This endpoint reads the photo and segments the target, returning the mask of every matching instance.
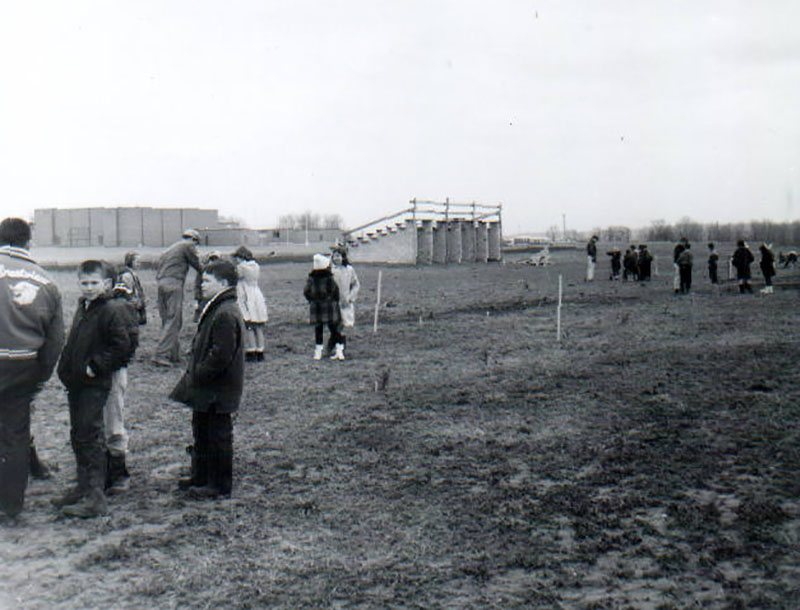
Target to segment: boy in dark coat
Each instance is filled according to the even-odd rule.
[[[95,517],[107,513],[107,504],[104,492],[107,463],[103,411],[110,391],[113,373],[123,367],[130,357],[133,347],[130,334],[131,320],[128,305],[111,294],[115,270],[102,261],[89,260],[80,264],[78,278],[82,295],[72,323],[72,327],[58,365],[58,374],[67,391],[70,415],[71,440],[76,459],[78,484],[54,502],[66,515],[84,518]]]
[[[680,293],[685,294],[690,292],[692,281],[693,255],[691,249],[691,245],[687,242],[686,242],[683,249],[679,255],[677,261],[680,281],[679,286]]]
[[[646,244],[640,244],[639,247],[638,261],[639,269],[639,279],[642,281],[650,281],[651,277],[651,265],[653,257],[648,250]]]
[[[226,260],[215,260],[204,269],[202,283],[203,296],[208,300],[201,313],[187,370],[170,395],[172,399],[193,408],[192,426],[193,440],[191,478],[179,480],[179,487],[197,498],[213,498],[230,495],[232,490],[233,447],[232,414],[238,410],[243,390],[244,364],[244,324],[236,297],[237,272],[232,262]]]
[[[330,259],[322,254],[315,254],[313,258],[313,269],[309,274],[304,290],[304,295],[309,303],[310,324],[315,325],[315,343],[314,360],[320,360],[323,352],[323,330],[324,324],[328,326],[334,344],[342,343],[339,330],[339,325],[341,317],[339,306],[339,291],[330,267]]]
[[[719,284],[718,275],[718,264],[719,256],[715,248],[715,244],[711,241],[708,245],[709,254],[708,259],[708,263],[709,277],[712,284]]]
[[[754,256],[747,246],[744,240],[737,241],[737,248],[732,256],[732,264],[737,273],[737,280],[739,287],[739,292],[742,293],[748,292],[753,293],[752,286],[750,285],[751,275],[750,265],[754,262]]]
[[[759,247],[761,258],[760,263],[760,267],[765,280],[765,287],[761,291],[762,294],[773,294],[772,277],[776,275],[774,254],[771,249],[771,245],[764,242]]]

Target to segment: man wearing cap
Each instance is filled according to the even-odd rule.
[[[173,244],[163,252],[158,261],[158,269],[156,277],[158,289],[158,307],[162,325],[161,337],[152,360],[154,364],[161,366],[171,366],[180,364],[179,334],[182,326],[184,284],[190,266],[199,274],[203,272],[196,247],[200,240],[200,234],[195,229],[188,229],[183,232],[181,240]]]
[[[64,340],[64,330],[61,297],[57,287],[50,277],[31,257],[27,249],[32,238],[29,223],[19,218],[7,218],[0,223],[0,395],[2,399],[0,406],[0,518],[15,518],[22,509],[29,471],[30,405],[35,395],[50,376],[57,362]]]

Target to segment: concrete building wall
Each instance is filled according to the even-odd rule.
[[[218,214],[216,210],[136,207],[108,208],[92,208],[60,209],[55,208],[37,209],[34,213],[35,246],[126,246],[133,247],[142,245],[147,246],[162,247],[177,241],[186,228],[213,228],[218,226]]]

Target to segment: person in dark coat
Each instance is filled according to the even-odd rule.
[[[732,263],[737,273],[737,280],[739,287],[739,292],[742,293],[748,292],[753,293],[752,286],[750,285],[751,275],[750,265],[754,262],[754,256],[747,246],[744,240],[737,241],[737,248],[732,256]]]
[[[309,312],[310,322],[315,328],[315,343],[314,360],[321,360],[323,351],[323,328],[327,324],[334,344],[342,343],[339,330],[339,324],[341,320],[339,305],[339,291],[330,267],[330,260],[327,256],[320,254],[315,254],[313,258],[313,269],[309,274],[304,290],[304,295],[309,303]]]
[[[715,244],[711,241],[708,245],[709,254],[708,259],[708,265],[709,277],[712,284],[719,284],[718,275],[718,264],[719,256],[715,248]]]
[[[638,258],[639,272],[639,281],[650,281],[651,277],[651,268],[653,257],[645,244],[640,244],[638,248],[639,250]]]
[[[0,394],[2,401],[0,412],[0,518],[15,519],[23,508],[29,473],[34,476],[45,474],[45,468],[38,458],[30,431],[31,403],[43,385],[50,377],[55,366],[64,341],[64,329],[61,296],[57,286],[49,274],[32,259],[28,250],[31,239],[31,227],[25,220],[18,218],[5,218],[0,225],[0,267],[4,271],[0,275]]]
[[[679,255],[677,260],[680,280],[679,287],[680,293],[685,294],[690,292],[692,281],[693,255],[691,249],[691,245],[687,242]]]
[[[776,275],[775,264],[775,258],[771,248],[771,244],[762,243],[759,247],[761,257],[760,262],[760,267],[765,280],[765,287],[761,291],[762,294],[773,294],[772,277]]]
[[[673,289],[676,294],[680,292],[681,286],[680,270],[678,260],[681,254],[689,241],[683,236],[673,249],[673,266],[674,270],[673,281]]]
[[[192,424],[193,440],[190,478],[179,480],[179,487],[197,498],[212,498],[231,495],[233,474],[233,432],[231,415],[238,410],[242,396],[244,379],[244,324],[236,296],[237,274],[232,261],[222,259],[211,262],[204,270],[202,283],[203,295],[208,300],[200,316],[187,369],[169,397],[193,409]]]
[[[626,250],[623,259],[623,281],[631,280],[635,281],[639,279],[639,267],[636,246],[632,246]]]
[[[597,235],[593,235],[587,243],[586,249],[587,255],[587,268],[586,281],[593,281],[594,277],[597,260],[597,243],[599,239]]]
[[[134,348],[131,338],[132,315],[128,304],[122,299],[114,298],[111,291],[115,274],[111,266],[102,261],[90,260],[82,262],[77,273],[82,295],[57,369],[59,378],[67,390],[70,416],[70,436],[76,460],[78,484],[55,502],[65,515],[84,518],[95,517],[106,513],[108,508],[104,492],[106,482],[107,454],[104,425],[104,409],[112,384],[112,374],[127,363]]]
[[[621,263],[622,254],[619,249],[615,248],[607,252],[607,255],[611,257],[611,273],[609,279],[612,280],[618,280],[620,275]]]

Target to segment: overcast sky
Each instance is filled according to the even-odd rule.
[[[0,14],[0,199],[5,215],[32,215],[33,208],[134,205],[210,207],[255,227],[276,226],[279,215],[306,211],[342,215],[348,227],[403,208],[411,197],[504,204],[504,232],[543,231],[553,225],[584,230],[615,224],[642,227],[659,218],[671,223],[686,215],[701,222],[800,219],[800,3],[795,0],[744,1],[660,0],[480,0],[225,0],[36,1],[4,2]]]

